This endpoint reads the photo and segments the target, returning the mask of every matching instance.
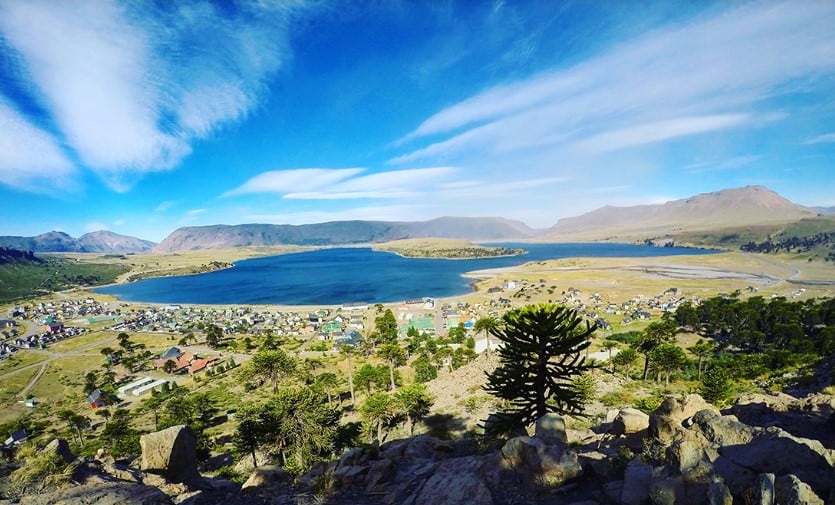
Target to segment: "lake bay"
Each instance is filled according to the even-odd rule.
[[[520,256],[474,259],[443,259],[405,258],[391,253],[374,251],[369,248],[332,248],[238,261],[232,268],[196,275],[147,279],[138,282],[97,288],[96,292],[114,295],[125,301],[166,303],[223,304],[334,305],[355,302],[380,303],[423,297],[445,297],[465,294],[472,291],[471,281],[462,275],[476,270],[514,266],[529,262],[572,257],[641,257],[709,254],[716,251],[690,248],[664,248],[639,245],[591,243],[533,244],[503,243],[490,245],[524,248],[528,253]]]

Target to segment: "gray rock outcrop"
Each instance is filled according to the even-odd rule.
[[[171,482],[187,482],[199,477],[196,458],[196,437],[192,430],[184,424],[144,435],[139,439],[142,452],[140,470],[161,475]]]
[[[272,465],[255,468],[249,477],[242,486],[241,489],[256,488],[263,487],[290,481],[291,477],[285,470],[278,466]]]
[[[94,482],[46,493],[27,495],[20,498],[19,505],[84,505],[88,504],[105,505],[172,505],[173,503],[170,498],[156,487],[133,483],[117,481],[118,482]]]
[[[70,449],[66,440],[58,438],[55,438],[44,447],[43,452],[50,453],[61,458],[66,463],[70,463],[75,460],[75,456]]]
[[[649,427],[649,416],[642,411],[632,408],[626,408],[619,411],[613,420],[609,433],[615,436],[628,435],[642,432]]]

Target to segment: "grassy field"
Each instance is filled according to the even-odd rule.
[[[443,258],[472,258],[514,254],[519,254],[524,251],[516,249],[512,250],[503,248],[483,246],[462,239],[427,238],[425,239],[406,239],[387,242],[373,246],[373,250],[392,252],[406,257]]]
[[[49,358],[46,354],[39,352],[34,352],[26,350],[15,353],[14,355],[7,359],[0,361],[0,374],[3,374],[14,371],[33,364],[41,362]]]
[[[0,302],[33,297],[50,292],[63,290],[79,286],[91,286],[112,283],[121,275],[130,270],[128,266],[109,262],[99,263],[71,258],[66,258],[50,255],[42,255],[45,260],[43,263],[10,263],[0,265]]]
[[[0,412],[0,423],[10,420],[7,412],[17,401],[22,399],[17,394],[25,387],[38,371],[38,367],[33,367],[4,377],[0,382],[0,402],[4,407]]]

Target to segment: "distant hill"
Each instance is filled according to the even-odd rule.
[[[53,231],[46,233],[31,237],[15,236],[0,236],[0,246],[21,250],[37,252],[83,252],[81,246],[76,239],[63,232]]]
[[[44,263],[42,259],[38,258],[30,251],[24,251],[10,248],[0,247],[0,265],[9,264],[39,264]]]
[[[516,240],[531,237],[536,233],[522,222],[499,218],[477,218],[444,217],[422,222],[342,221],[302,225],[247,224],[239,225],[217,225],[179,228],[173,232],[154,248],[154,252],[171,252],[189,250],[249,246],[295,245],[345,245],[365,243],[376,243],[409,238],[458,238],[470,240]]]
[[[76,239],[63,232],[53,231],[31,237],[15,236],[0,236],[0,247],[6,247],[25,251],[42,252],[93,252],[119,254],[145,252],[149,251],[155,244],[151,242],[106,231],[88,233]]]
[[[118,254],[149,252],[157,243],[133,237],[117,234],[110,231],[101,230],[96,232],[87,233],[78,238],[78,242],[85,252],[96,252]]]
[[[811,210],[819,214],[824,215],[835,215],[835,207],[810,207]]]
[[[576,217],[562,219],[553,227],[540,236],[541,240],[575,241],[588,240],[634,241],[657,237],[673,237],[700,231],[795,222],[805,218],[815,217],[816,213],[812,210],[793,203],[767,188],[760,186],[749,186],[693,196],[689,198],[655,205],[642,205],[630,207],[619,207],[607,206]]]

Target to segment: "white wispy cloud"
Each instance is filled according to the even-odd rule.
[[[823,134],[809,139],[803,142],[805,144],[810,145],[822,143],[831,143],[835,142],[835,133],[826,133],[828,134]]]
[[[75,173],[75,168],[52,136],[34,125],[0,98],[0,162],[0,183],[13,187],[30,191],[49,192],[58,184],[69,190],[71,178]]]
[[[145,172],[171,169],[191,152],[190,143],[233,121],[239,120],[257,105],[266,79],[282,65],[287,53],[287,21],[297,4],[245,3],[235,15],[231,10],[221,10],[208,2],[173,4],[163,9],[144,3],[123,4],[111,0],[67,2],[13,1],[0,3],[0,36],[21,55],[20,84],[40,101],[59,131],[54,134],[73,151],[84,166],[94,169],[114,190],[125,191]]]
[[[283,195],[283,199],[294,200],[388,199],[400,199],[414,197],[431,190],[457,171],[454,167],[426,167],[422,168],[384,171],[362,175],[368,169],[360,168],[326,169],[322,168],[306,168],[271,171],[262,173],[248,180],[242,185],[223,194],[229,196],[258,193],[273,193]]]
[[[186,214],[188,216],[196,216],[204,213],[208,210],[204,208],[198,208],[196,209],[192,209],[187,211]]]
[[[466,162],[475,152],[485,160],[496,154],[526,154],[533,150],[583,146],[604,151],[629,148],[755,123],[752,109],[765,108],[767,99],[803,87],[794,80],[831,74],[835,68],[835,31],[835,5],[830,2],[795,3],[746,5],[682,25],[654,31],[571,67],[544,72],[520,81],[494,87],[437,112],[399,140],[398,145],[430,142],[391,159],[392,164],[413,163],[425,160]]]
[[[162,213],[167,211],[178,204],[180,202],[170,200],[166,200],[159,203],[154,210],[155,213]]]
[[[338,169],[316,168],[300,168],[294,169],[267,171],[251,178],[240,186],[223,194],[223,196],[230,196],[263,193],[277,193],[282,194],[321,189],[363,172],[364,168],[348,168]]]
[[[750,119],[746,114],[725,114],[719,115],[696,117],[687,117],[636,125],[599,134],[586,139],[573,146],[589,152],[597,153],[617,150],[659,142],[679,137],[700,133],[719,130],[741,125]]]
[[[327,210],[305,211],[274,213],[251,213],[244,216],[247,221],[275,224],[287,224],[296,225],[303,224],[353,220],[413,221],[422,217],[420,206],[412,205],[388,205],[384,206],[367,206],[336,210]]]
[[[730,158],[705,161],[699,161],[686,166],[683,168],[691,173],[700,173],[735,169],[752,164],[763,157],[759,155],[744,155],[742,156],[735,156]]]

